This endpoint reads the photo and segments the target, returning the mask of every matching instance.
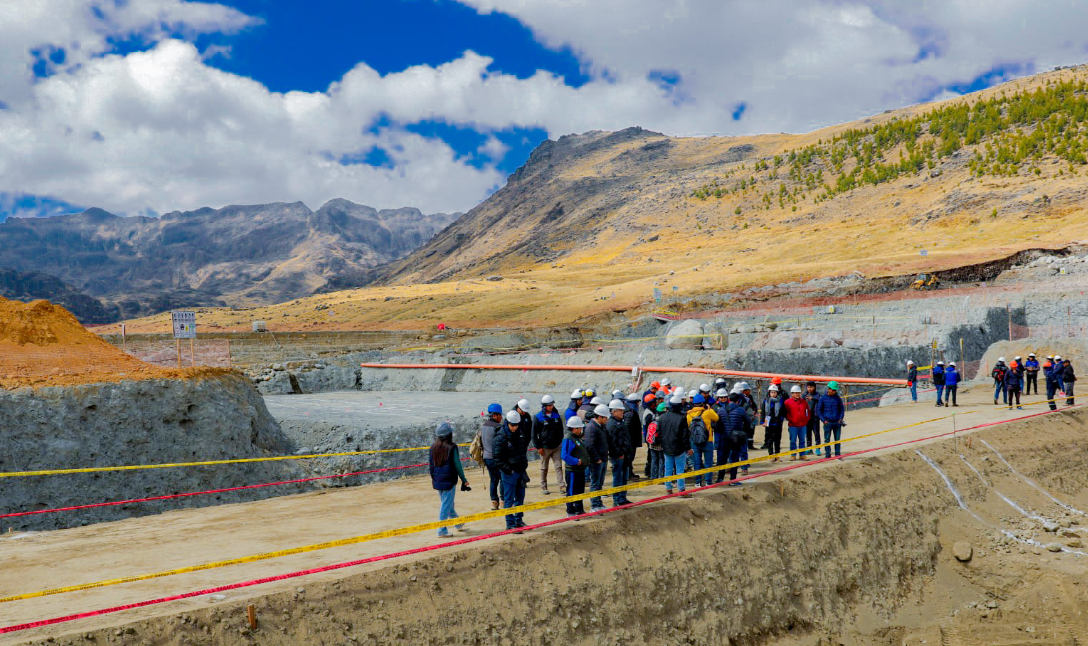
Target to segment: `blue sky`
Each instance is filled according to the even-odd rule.
[[[6,0],[0,21],[0,134],[0,220],[10,215],[52,215],[95,205],[122,214],[150,214],[224,204],[303,200],[313,208],[336,196],[382,208],[414,204],[428,212],[467,210],[498,188],[542,140],[573,132],[640,126],[674,135],[727,135],[806,131],[922,101],[952,97],[1042,69],[1084,61],[1088,40],[1081,31],[1088,9],[1060,0],[997,5],[980,15],[974,0],[925,3],[889,0],[574,0],[556,3],[515,0],[327,0],[317,3],[277,0]]]

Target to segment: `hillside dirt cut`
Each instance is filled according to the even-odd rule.
[[[125,353],[88,331],[65,309],[42,300],[26,303],[0,298],[0,388],[11,389],[22,387],[60,386],[147,379],[186,378],[224,374],[228,371],[203,368],[184,370],[167,370],[143,362]]]

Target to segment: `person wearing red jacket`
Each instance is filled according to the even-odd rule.
[[[784,402],[785,416],[787,421],[790,441],[790,451],[806,448],[807,428],[811,414],[807,403],[803,398],[800,385],[794,385],[791,389],[791,397]],[[806,455],[794,453],[790,460],[807,460]]]

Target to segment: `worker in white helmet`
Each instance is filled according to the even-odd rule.
[[[503,499],[503,508],[508,509],[524,504],[526,486],[529,482],[527,453],[530,445],[531,425],[527,418],[523,421],[522,416],[515,410],[511,410],[505,416],[506,424],[495,434],[494,445],[494,460],[501,474]],[[506,514],[506,528],[518,530],[525,527],[522,512]]]
[[[533,418],[533,428],[532,433],[533,445],[540,457],[541,488],[542,494],[549,494],[548,483],[548,474],[549,464],[553,463],[559,485],[559,491],[563,491],[566,486],[562,460],[559,452],[565,432],[564,427],[564,420],[556,410],[554,398],[549,395],[544,395],[541,399],[541,409]]]
[[[917,368],[915,364],[912,360],[907,360],[907,373],[906,377],[911,394],[912,400],[913,403],[917,403],[918,399],[917,394]]]
[[[609,452],[609,447],[605,425],[610,414],[607,406],[600,404],[588,413],[584,433],[585,442],[591,453],[596,459],[589,467],[587,474],[590,485],[590,491],[600,491],[603,487],[604,478]],[[591,512],[605,509],[601,497],[590,498],[591,506]]]
[[[1008,403],[1007,394],[1005,387],[1005,376],[1009,369],[1006,363],[1006,358],[1001,356],[991,372],[991,377],[993,378],[995,387],[994,394],[994,405],[998,405],[998,396],[999,394],[1006,405]]]

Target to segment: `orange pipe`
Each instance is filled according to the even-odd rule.
[[[848,384],[873,384],[897,386],[908,386],[908,381],[901,379],[863,378],[810,375],[791,375],[787,374],[694,368],[655,367],[648,366],[639,368],[642,372],[665,373],[687,373],[742,377],[757,379],[770,379],[777,377],[785,381],[807,381],[826,382],[835,381]],[[360,363],[362,368],[415,369],[516,370],[535,370],[622,372],[630,373],[636,366],[580,365],[527,365],[505,364],[392,364]]]

